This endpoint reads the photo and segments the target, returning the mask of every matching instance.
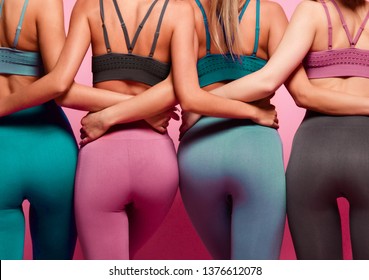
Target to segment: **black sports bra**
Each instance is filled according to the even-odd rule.
[[[170,69],[170,63],[164,63],[153,58],[154,53],[160,32],[161,25],[169,0],[166,0],[163,6],[158,22],[155,34],[149,55],[147,56],[143,56],[132,53],[140,33],[151,12],[158,0],[153,1],[148,11],[136,31],[132,42],[130,42],[128,32],[116,0],[113,0],[114,6],[120,21],[128,51],[128,54],[119,53],[115,53],[111,51],[107,30],[105,25],[103,0],[100,0],[100,10],[104,39],[107,51],[106,54],[95,56],[92,57],[92,61],[93,83],[115,80],[130,80],[144,83],[152,86],[162,81],[169,75]]]

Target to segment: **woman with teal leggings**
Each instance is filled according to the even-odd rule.
[[[68,122],[60,108],[53,101],[49,103],[0,118],[0,139],[2,147],[0,153],[0,254],[0,259],[21,259],[23,255],[24,237],[24,218],[22,208],[22,203],[26,198],[30,203],[29,219],[32,238],[34,259],[70,259],[73,255],[76,236],[73,214],[73,192],[74,178],[77,156],[77,147]]]
[[[23,201],[27,199],[30,203],[29,219],[32,238],[34,259],[72,259],[76,240],[76,234],[73,211],[73,189],[77,155],[77,146],[70,126],[62,110],[54,101],[50,102],[0,118],[0,140],[1,144],[0,159],[0,259],[21,259],[23,255],[25,224],[22,206]],[[21,8],[17,31],[13,42],[8,48],[6,40],[1,40],[0,55],[0,75],[1,95],[7,92],[6,83],[12,87],[16,87],[23,82],[39,77],[43,72],[42,60],[39,52],[26,50],[28,46],[25,42],[28,34],[20,34],[28,5],[28,1],[24,1],[23,7],[18,1],[4,5],[4,0],[0,4],[0,16],[7,14],[12,10],[14,14]],[[1,33],[4,34],[5,21],[1,18]],[[13,21],[9,20],[8,25],[12,26]],[[29,27],[24,30],[29,31]]]
[[[281,140],[276,129],[278,120],[270,127],[260,125],[249,119],[229,119],[209,117],[203,117],[185,133],[181,141],[178,154],[180,173],[180,186],[183,202],[194,226],[213,258],[218,259],[275,259],[279,258],[285,220],[285,181]],[[212,90],[229,81],[234,80],[258,70],[266,64],[266,60],[278,43],[280,36],[267,34],[282,34],[286,22],[280,7],[274,4],[250,0],[244,1],[196,1],[194,8],[198,13],[197,31],[199,39],[199,50],[198,71],[200,85],[206,89]],[[213,19],[219,17],[224,32],[218,35],[228,38],[221,40],[221,50],[211,52],[212,43],[217,41],[213,31],[212,24],[216,24]],[[227,31],[232,22],[227,16],[235,14],[240,34],[239,39],[237,33],[227,36]],[[267,25],[265,21],[278,22],[278,16],[283,24]],[[181,130],[187,125],[186,121],[194,118],[185,113],[185,122]],[[237,53],[235,41],[229,38],[238,38],[240,45]],[[259,106],[269,105],[269,99],[260,102]],[[260,16],[263,13],[271,13],[272,17]],[[271,26],[260,30],[260,26]],[[226,42],[231,43],[225,48]]]

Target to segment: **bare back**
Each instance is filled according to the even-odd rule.
[[[369,97],[369,93],[367,89],[369,86],[369,79],[358,77],[338,78],[333,78],[311,79],[310,81],[315,85],[321,87],[348,93],[354,95]],[[327,16],[321,3],[317,2],[315,6],[316,12],[315,14],[316,18],[315,22],[320,22],[315,26],[316,30],[316,34],[310,51],[322,51],[328,49],[328,23]],[[342,49],[350,47],[350,43],[341,22],[339,14],[331,2],[329,1],[327,4],[332,25],[332,49]],[[364,7],[360,7],[353,11],[336,1],[339,6],[347,25],[349,32],[352,37],[355,37],[369,9],[369,5],[368,1]],[[356,45],[356,48],[365,50],[369,50],[369,29],[365,27]]]
[[[104,1],[104,6],[105,24],[111,47],[112,53],[128,54],[128,52],[124,34],[116,10],[112,1]],[[132,1],[125,0],[121,1],[117,1],[121,14],[127,28],[130,42],[132,42],[137,29],[148,11],[153,1],[142,0],[140,1]],[[151,12],[138,37],[132,53],[148,58],[161,12],[165,1],[161,0],[156,3]],[[90,28],[92,52],[94,56],[106,54],[107,52],[102,25],[101,12],[99,4],[99,0],[94,0],[87,4],[86,15],[88,19]],[[171,53],[170,52],[171,36],[173,31],[171,11],[171,3],[169,3],[163,18],[159,36],[153,58],[162,62],[170,62]],[[95,87],[102,88],[133,95],[140,94],[150,86],[143,83],[125,80],[115,80],[96,83]]]
[[[0,47],[4,47],[9,48],[13,47],[13,43],[16,31],[22,11],[24,0],[8,0],[4,2],[0,24]],[[21,32],[17,46],[17,49],[27,51],[39,51],[37,25],[36,21],[38,10],[38,0],[32,0],[28,5],[25,14]],[[23,86],[30,84],[37,79],[36,77],[12,75],[4,75],[0,74],[0,97],[7,95]]]
[[[256,56],[264,60],[268,60],[277,46],[283,34],[286,21],[283,11],[279,5],[273,2],[267,1],[260,1],[260,32]],[[240,23],[240,37],[242,49],[241,55],[248,55],[252,54],[256,36],[256,17],[257,13],[255,0],[251,0],[244,14]],[[195,11],[196,27],[196,31],[198,38],[198,59],[206,55],[206,36],[203,17],[201,12],[194,0],[189,0],[193,6]],[[203,0],[200,1],[204,8],[207,15],[209,15],[210,5],[210,0]],[[226,83],[215,83],[205,88],[207,91],[218,87]],[[211,44],[211,53],[218,54],[220,53],[213,42]],[[276,22],[280,22],[280,24],[273,24]]]

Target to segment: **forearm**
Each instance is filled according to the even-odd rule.
[[[273,72],[268,69],[274,67],[271,65],[266,67],[268,68],[263,69],[226,84],[211,91],[213,94],[227,98],[245,102],[251,102],[263,99],[273,94],[283,82],[279,76],[273,75]]]
[[[255,119],[257,115],[257,108],[254,106],[243,102],[237,101],[214,95],[202,90],[198,90],[195,94],[182,95],[181,106],[183,110],[192,112],[203,115],[215,117],[227,118],[250,119]]]
[[[285,84],[296,104],[300,107],[310,110],[332,115],[369,115],[369,97],[358,96],[325,88],[315,86],[310,83],[302,66],[296,71],[296,72]]]
[[[132,95],[114,92],[107,90],[78,84],[74,83],[71,88],[67,93],[56,98],[56,102],[61,106],[79,110],[88,111],[92,112],[99,111],[108,107],[129,99],[133,97]]]
[[[55,75],[50,74],[38,80],[33,83],[18,90],[2,98],[0,104],[0,116],[8,115],[21,110],[40,105],[64,93],[68,90],[70,85],[67,83],[60,82],[55,80]]]
[[[103,110],[104,118],[108,125],[109,126],[121,123],[126,123],[149,118],[168,110],[176,105],[177,101],[174,93],[172,84],[170,79],[168,79],[152,87],[140,94],[131,98],[118,103]]]

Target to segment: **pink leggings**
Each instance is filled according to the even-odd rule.
[[[175,149],[172,141],[167,134],[162,135],[154,131],[141,121],[126,125],[121,125],[97,140],[85,146],[80,150],[77,170],[75,192],[75,207],[77,228],[82,250],[86,259],[130,259],[155,231],[159,226],[170,209],[178,187],[178,169]]]

